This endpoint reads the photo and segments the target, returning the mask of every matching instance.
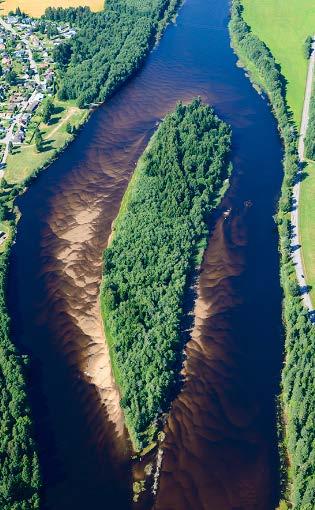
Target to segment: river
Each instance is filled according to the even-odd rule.
[[[95,112],[74,141],[51,167],[42,173],[18,203],[22,214],[12,255],[9,280],[9,300],[15,342],[31,359],[31,399],[43,473],[43,510],[131,509],[131,453],[119,405],[119,395],[112,377],[102,331],[98,303],[102,252],[106,246],[112,223],[137,160],[158,123],[178,100],[186,101],[198,95],[214,106],[217,113],[232,126],[234,171],[230,189],[218,213],[202,268],[195,308],[195,325],[186,349],[183,390],[175,400],[166,424],[159,489],[153,507],[160,510],[272,510],[276,505],[279,490],[278,459],[276,445],[275,396],[278,392],[282,345],[281,302],[276,226],[273,219],[282,179],[281,146],[274,119],[266,101],[257,94],[250,84],[231,49],[227,27],[229,14],[229,0],[186,0],[175,23],[168,27],[158,47],[152,52],[142,70],[109,101]],[[143,508],[152,508],[151,502],[142,504]]]

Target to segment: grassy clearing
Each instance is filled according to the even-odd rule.
[[[9,244],[11,243],[13,235],[12,229],[9,222],[7,221],[3,221],[1,222],[0,223],[0,230],[5,232],[7,234],[7,238],[6,239],[0,246],[0,254],[4,253],[6,250]]]
[[[91,10],[96,12],[102,10],[104,5],[104,0],[5,0],[2,4],[1,9],[3,14],[7,14],[9,11],[14,10],[20,6],[21,10],[34,17],[40,17],[45,11],[46,7],[70,7],[89,6]]]
[[[299,129],[303,109],[308,63],[304,55],[303,47],[306,37],[315,33],[315,17],[314,0],[262,0],[242,0],[244,7],[244,18],[258,37],[265,42],[280,65],[282,73],[287,81],[287,101],[293,113],[294,119]],[[300,225],[301,241],[306,275],[308,284],[314,287],[311,293],[313,302],[315,304],[315,231],[314,227],[315,221],[315,164],[308,164],[305,170],[308,174],[301,187]]]
[[[42,152],[37,152],[34,142],[26,143],[19,147],[14,148],[13,154],[9,155],[5,172],[5,177],[8,183],[12,184],[22,182],[28,177],[37,169],[45,165],[55,156],[56,152],[61,150],[71,139],[73,135],[67,133],[66,128],[68,122],[72,125],[77,126],[81,125],[86,119],[88,114],[88,110],[81,110],[71,101],[63,102],[65,101],[54,100],[56,111],[48,125],[41,123],[39,126],[43,134],[44,142],[44,148]]]

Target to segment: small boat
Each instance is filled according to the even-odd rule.
[[[232,208],[230,208],[226,210],[223,212],[224,219],[225,218],[229,217],[230,214],[232,210]]]

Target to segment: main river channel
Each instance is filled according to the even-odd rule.
[[[174,402],[166,425],[158,492],[154,502],[149,497],[141,507],[162,510],[272,510],[276,506],[279,488],[276,439],[275,398],[278,391],[282,347],[280,286],[276,227],[273,219],[282,179],[280,142],[275,123],[267,103],[251,86],[231,49],[228,32],[229,0],[186,0],[174,25],[169,26],[157,48],[152,52],[142,70],[109,101],[97,110],[72,144],[49,169],[42,173],[18,203],[22,214],[13,251],[9,281],[10,307],[16,344],[31,358],[31,398],[43,472],[43,510],[131,509],[131,455],[119,405],[119,395],[112,377],[99,314],[98,297],[102,266],[102,252],[106,246],[112,223],[137,160],[157,124],[178,100],[187,101],[198,95],[214,106],[219,116],[232,125],[234,172],[231,187],[217,216],[201,272],[195,307],[195,324],[186,351],[187,357],[183,371],[186,381],[181,392]]]

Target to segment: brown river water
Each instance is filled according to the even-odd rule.
[[[13,318],[14,339],[21,350],[31,357],[31,398],[44,481],[43,510],[128,509],[132,507],[132,455],[119,404],[119,394],[112,375],[100,317],[98,298],[102,267],[102,255],[123,195],[137,160],[158,123],[178,100],[187,101],[198,95],[214,106],[218,114],[232,125],[234,172],[230,189],[213,221],[213,228],[196,292],[195,323],[185,353],[182,390],[173,403],[165,427],[166,436],[160,453],[162,461],[156,498],[145,498],[138,507],[161,510],[270,510],[275,508],[279,489],[275,417],[275,397],[278,391],[282,344],[280,291],[276,228],[273,219],[281,182],[281,148],[274,120],[265,101],[258,96],[241,70],[231,49],[227,29],[229,5],[227,0],[187,0],[181,9],[175,25],[169,26],[161,42],[151,54],[142,70],[109,101],[94,113],[75,141],[48,170],[42,173],[18,203],[22,215],[12,256],[9,284],[10,312]]]

